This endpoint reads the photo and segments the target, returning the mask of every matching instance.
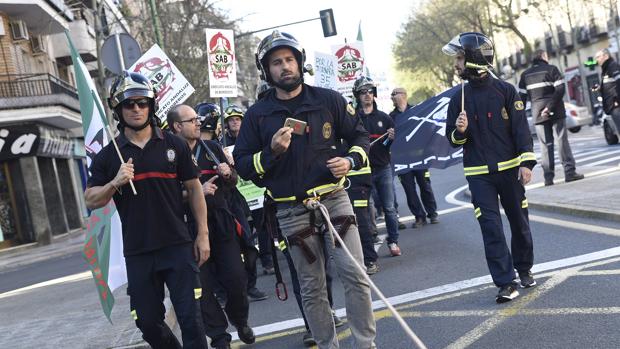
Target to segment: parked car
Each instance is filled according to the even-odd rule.
[[[613,121],[610,115],[606,114],[603,117],[603,128],[605,139],[608,145],[613,145],[618,143],[620,135],[620,131]]]
[[[583,106],[578,106],[574,104],[565,102],[566,116],[566,126],[569,131],[573,133],[576,133],[580,131],[582,126],[589,125],[592,123],[592,116],[589,112],[587,107]],[[526,114],[531,134],[536,135],[534,120],[531,113],[531,105],[528,100],[526,107]]]

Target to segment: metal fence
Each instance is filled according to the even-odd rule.
[[[11,75],[0,75],[0,98],[26,97],[51,95],[58,94],[65,94],[78,99],[77,90],[62,80],[50,74],[33,74]]]

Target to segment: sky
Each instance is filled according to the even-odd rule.
[[[392,52],[391,48],[398,32],[411,13],[415,0],[389,0],[381,2],[375,1],[362,2],[317,0],[303,1],[257,0],[222,0],[216,3],[216,7],[228,12],[232,19],[242,19],[240,26],[243,31],[251,31],[288,23],[319,17],[319,11],[332,8],[334,13],[338,35],[324,39],[320,20],[278,28],[278,30],[290,33],[303,45],[306,51],[309,63],[313,63],[315,51],[331,54],[331,46],[344,43],[345,39],[349,42],[356,42],[358,26],[361,21],[365,55],[371,75],[383,72],[387,75],[388,84],[393,85],[392,68]],[[269,34],[274,29],[254,34],[261,38]]]

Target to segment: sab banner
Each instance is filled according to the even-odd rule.
[[[365,63],[362,42],[332,46],[332,52],[336,59],[336,83],[337,91],[350,99],[353,97],[352,90],[355,80],[364,74],[364,65]]]
[[[159,105],[159,109],[156,114],[165,124],[167,112],[174,106],[186,100],[195,90],[159,46],[155,43],[130,69],[130,71],[137,72],[145,76],[150,80],[157,92],[157,101]]]
[[[232,30],[216,29],[205,29],[208,53],[209,89],[211,98],[226,97],[237,97],[236,58],[234,44],[234,34]]]
[[[427,169],[431,167],[443,169],[461,162],[463,154],[463,147],[453,148],[445,136],[447,113],[449,102],[452,96],[456,94],[460,86],[456,86],[409,109],[398,116],[395,125],[396,134],[391,149],[392,161],[396,174],[400,175],[415,169]]]

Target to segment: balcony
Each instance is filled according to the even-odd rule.
[[[96,53],[96,45],[94,28],[92,26],[94,19],[92,15],[87,10],[83,10],[80,17],[76,16],[78,19],[69,23],[69,34],[76,49],[85,63],[97,60]],[[70,49],[67,40],[66,36],[63,32],[62,34],[56,34],[51,36],[55,57],[57,62],[67,66],[72,65]]]
[[[0,123],[13,122],[39,121],[63,129],[76,129],[81,127],[80,107],[77,92],[71,85],[49,74],[24,74],[20,75],[0,75]]]
[[[16,19],[23,20],[32,34],[43,35],[57,33],[61,33],[68,28],[68,21],[73,20],[73,14],[67,8],[62,0],[4,0],[0,2],[0,12],[4,12],[12,19]]]

